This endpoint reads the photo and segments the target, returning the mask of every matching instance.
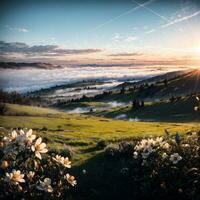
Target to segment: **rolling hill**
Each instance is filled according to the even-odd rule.
[[[51,109],[28,106],[10,104],[6,104],[7,112],[3,115],[0,116],[0,133],[9,132],[14,128],[32,128],[36,134],[41,136],[46,139],[49,147],[58,151],[65,149],[67,144],[76,152],[73,161],[76,165],[78,165],[83,162],[101,152],[96,147],[97,143],[102,140],[106,141],[108,143],[118,142],[124,140],[129,141],[141,137],[152,135],[161,135],[164,133],[164,129],[167,129],[171,134],[175,134],[176,132],[183,133],[189,130],[198,130],[200,127],[199,123],[173,123],[151,122],[134,122],[98,117],[75,114],[68,114]]]
[[[144,107],[138,109],[133,107],[132,105],[122,106],[116,107],[101,111],[96,111],[90,112],[87,114],[91,115],[112,118],[120,118],[125,120],[136,121],[155,121],[176,122],[199,122],[200,120],[200,112],[198,111],[194,111],[194,106],[198,106],[199,102],[196,100],[196,96],[194,95],[192,96],[188,95],[188,96],[180,98],[175,99],[173,102],[167,100],[159,102],[146,102],[144,103]]]
[[[172,72],[162,75],[161,75],[141,81],[137,82],[126,82],[118,86],[117,85],[117,90],[113,90],[109,92],[102,94],[96,96],[91,98],[88,98],[87,101],[110,101],[129,102],[135,99],[141,99],[154,101],[162,99],[168,99],[172,97],[184,96],[193,93],[200,93],[200,70],[187,70],[185,71]]]

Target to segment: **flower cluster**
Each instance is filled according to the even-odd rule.
[[[142,139],[136,142],[132,150],[132,156],[128,159],[121,156],[116,162],[122,161],[120,165],[117,163],[119,167],[118,173],[123,177],[124,182],[120,186],[121,188],[124,184],[124,188],[129,195],[133,194],[127,197],[131,199],[162,199],[166,200],[173,199],[199,199],[200,183],[200,132],[189,131],[185,134],[178,134],[172,135],[168,132],[162,137],[154,137]]]
[[[42,198],[46,193],[50,193],[50,198],[54,199],[55,197],[66,198],[67,193],[66,190],[68,190],[70,185],[74,187],[77,183],[74,176],[70,175],[66,170],[71,168],[71,162],[67,157],[63,157],[59,155],[52,157],[46,153],[48,152],[46,143],[43,142],[41,137],[36,137],[31,129],[26,132],[22,130],[18,132],[14,130],[12,133],[5,136],[1,138],[0,144],[0,183],[2,187],[0,189],[1,197],[4,198],[12,196],[14,198],[24,198],[29,197],[38,198]]]
[[[166,152],[169,152],[171,148],[171,146],[168,142],[164,141],[163,137],[155,137],[157,138],[153,138],[143,139],[140,141],[138,143],[135,147],[134,149],[133,156],[136,160],[140,154],[143,160],[143,164],[146,163],[146,159],[153,154],[159,151],[167,151],[164,153],[163,153],[162,157],[165,158],[167,157],[167,153]],[[172,163],[174,158],[175,159],[178,157],[174,156],[171,159]],[[178,161],[180,160],[179,158]]]
[[[57,156],[53,157],[53,160],[67,168],[71,168],[71,161],[69,161],[68,157],[65,158],[59,155],[55,155]]]

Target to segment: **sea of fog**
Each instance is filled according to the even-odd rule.
[[[97,67],[86,66],[82,67],[67,67],[60,69],[55,69],[51,70],[30,68],[28,69],[0,69],[0,88],[1,88],[7,91],[13,91],[24,92],[37,90],[43,88],[47,88],[52,86],[64,84],[68,83],[72,83],[84,80],[96,80],[96,79],[108,81],[113,81],[113,85],[117,85],[118,81],[120,83],[123,81],[134,79],[135,81],[143,79],[168,72],[177,70],[184,69],[184,67],[181,68],[177,66],[147,66],[119,67],[121,66],[113,67]]]

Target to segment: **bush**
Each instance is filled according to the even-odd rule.
[[[97,142],[96,148],[99,149],[104,149],[107,145],[106,141],[105,140],[101,140]]]
[[[42,131],[47,131],[49,129],[45,126],[43,126],[41,130]]]
[[[0,103],[0,115],[4,115],[6,113],[7,109],[5,104],[4,103]]]
[[[105,155],[109,157],[118,157],[119,155],[119,145],[117,144],[109,144],[105,149]]]
[[[200,137],[198,133],[192,133],[185,137],[186,138],[180,137],[177,133],[174,138],[166,137],[167,138],[160,137],[143,139],[136,144],[132,151],[133,158],[129,158],[133,161],[131,162],[124,163],[125,167],[129,164],[129,176],[126,176],[123,186],[129,196],[136,199],[185,199],[189,200],[196,199],[200,199],[200,149],[199,145]]]
[[[53,157],[47,154],[48,150],[45,143],[42,142],[42,138],[36,138],[36,135],[32,135],[32,129],[27,132],[20,130],[18,134],[15,130],[9,135],[1,138],[0,145],[1,156],[0,161],[0,198],[3,199],[7,198],[18,199],[41,199],[45,198],[52,199],[68,199],[68,192],[70,185],[73,186],[77,184],[75,178],[68,173],[69,168],[71,168],[71,163],[68,158],[60,155],[56,155]]]
[[[121,155],[122,153],[122,155],[130,157],[131,156],[133,152],[132,153],[133,149],[133,143],[124,141],[120,143],[119,144],[119,151]]]

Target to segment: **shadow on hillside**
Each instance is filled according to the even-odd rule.
[[[127,168],[129,164],[129,160],[115,157],[108,157],[103,154],[105,153],[100,153],[95,156],[89,159],[83,164],[79,166],[72,169],[72,173],[76,176],[78,184],[77,187],[72,188],[71,192],[75,199],[90,200],[107,200],[116,199],[114,200],[123,199],[132,199],[131,196],[127,190],[124,178],[120,172],[123,168]]]

